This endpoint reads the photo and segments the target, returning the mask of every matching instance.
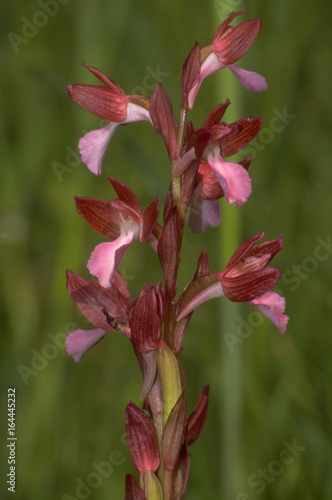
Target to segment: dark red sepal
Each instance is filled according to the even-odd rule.
[[[178,159],[179,153],[179,145],[177,135],[177,124],[173,114],[172,105],[161,84],[159,82],[155,88],[150,100],[149,112],[155,129],[163,137],[168,154],[171,161]]]
[[[230,27],[222,37],[215,37],[212,43],[213,51],[217,56],[221,63],[225,65],[229,65],[234,63],[240,59],[247,51],[249,49],[261,28],[261,19],[257,19],[253,20],[248,20],[235,27]]]
[[[206,384],[204,388],[197,404],[193,412],[189,416],[186,422],[186,427],[187,435],[186,439],[188,447],[195,442],[203,431],[206,422],[207,416],[208,406],[209,384]]]
[[[252,117],[239,120],[229,125],[234,131],[222,137],[219,142],[220,147],[222,156],[226,158],[233,155],[237,153],[247,146],[256,136],[259,132],[261,128],[262,122],[262,117]]]
[[[139,214],[140,212],[140,208],[139,203],[136,196],[132,190],[125,184],[121,181],[117,180],[111,176],[109,176],[108,180],[110,181],[120,200],[130,206],[135,212]]]
[[[190,52],[186,60],[183,65],[183,68],[181,84],[181,108],[188,108],[188,96],[190,92],[195,85],[199,83],[200,79],[200,70],[201,66],[200,61],[200,54],[201,50],[198,42],[195,42],[194,46]]]
[[[120,225],[119,212],[112,204],[112,202],[104,202],[88,197],[75,197],[76,208],[78,212],[88,224],[104,236],[112,240],[117,239],[120,235]]]
[[[169,470],[176,470],[180,452],[183,442],[186,407],[186,396],[184,390],[170,413],[163,431],[161,443],[161,454],[164,467]]]
[[[227,275],[221,277],[222,286],[225,296],[230,300],[234,302],[248,302],[263,295],[266,292],[270,291],[278,282],[280,278],[280,271],[272,268],[265,268],[263,269],[242,274],[236,277],[227,278]]]
[[[150,283],[142,290],[135,303],[131,315],[130,321],[131,333],[131,339],[135,349],[143,353],[147,353],[160,347],[162,340],[162,334],[161,329],[162,319],[160,316],[160,306],[155,287]]]
[[[99,70],[97,68],[90,66],[86,65],[83,61],[82,66],[89,70],[93,75],[97,77],[100,81],[114,92],[116,92],[122,95],[126,95],[125,94],[122,88],[112,80]]]
[[[68,269],[66,273],[67,279],[67,288],[69,293],[84,316],[94,325],[106,331],[114,330],[107,321],[103,309],[107,311],[110,316],[122,320],[126,320],[132,305],[132,299],[126,285],[124,280],[118,271],[115,272],[112,279],[111,287],[107,288],[101,287],[97,281],[93,280],[89,281]]]
[[[130,474],[126,474],[125,496],[123,500],[146,500],[146,497],[143,491],[134,477]]]
[[[177,286],[177,271],[180,261],[180,255],[179,251],[180,243],[180,233],[183,229],[183,225],[179,216],[177,207],[175,206],[170,209],[159,241],[157,250],[162,269],[165,277],[165,288],[167,296],[171,296],[175,295]]]
[[[160,202],[160,198],[155,198],[154,200],[148,207],[141,215],[140,241],[143,242],[147,240],[154,228],[156,224],[158,219],[159,213],[158,207]]]
[[[209,114],[205,120],[203,126],[203,128],[210,128],[214,125],[219,123],[224,114],[228,107],[231,103],[229,99],[226,99],[225,103],[221,103],[214,108]]]
[[[141,409],[132,402],[131,402],[126,406],[125,418],[126,434],[127,442],[135,467],[140,473],[154,471],[158,469],[160,462],[158,447],[152,423],[144,414]]]

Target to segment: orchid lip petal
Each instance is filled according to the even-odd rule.
[[[273,323],[279,330],[283,335],[285,331],[289,319],[288,316],[283,314],[285,307],[285,299],[277,293],[273,292],[267,292],[255,300],[249,302],[255,307]]]
[[[67,336],[66,341],[66,350],[68,354],[72,356],[75,362],[79,362],[88,349],[100,341],[107,333],[107,332],[99,328],[92,330],[86,330],[78,329],[73,331]]]
[[[88,132],[79,140],[79,148],[83,163],[85,163],[91,172],[96,175],[100,175],[102,170],[102,164],[105,153],[110,141],[112,138],[117,127],[122,124],[126,124],[138,121],[144,120],[152,123],[149,112],[141,106],[132,103],[128,103],[127,110],[127,115],[125,120],[121,122],[110,122],[106,127]]]
[[[235,202],[237,207],[238,207],[245,203],[251,193],[251,182],[250,177],[246,169],[239,164],[227,162],[219,155],[215,155],[212,153],[207,153],[207,161],[218,179],[224,192],[227,203],[231,204]]]
[[[112,276],[126,250],[133,240],[134,236],[134,232],[129,230],[128,234],[124,234],[112,242],[107,242],[97,245],[91,255],[87,266],[91,274],[97,277],[101,286],[105,288],[109,287]]]
[[[213,227],[217,227],[219,224],[221,219],[220,214],[220,205],[219,200],[205,200],[199,197],[195,197],[191,205],[189,218],[188,219],[188,224],[192,231],[196,233],[203,232],[208,226]]]
[[[235,64],[230,64],[232,65],[227,66],[246,89],[249,90],[258,92],[266,90],[269,87],[264,77],[257,73],[245,70],[239,67]]]
[[[85,134],[79,141],[79,148],[83,163],[85,163],[90,171],[96,175],[100,175],[102,170],[102,164],[105,153],[109,143],[115,131],[119,124],[111,122],[109,125],[101,129],[91,131]]]

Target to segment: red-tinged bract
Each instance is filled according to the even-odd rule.
[[[158,447],[152,424],[149,418],[146,417],[140,408],[136,406],[132,401],[127,406],[125,414],[126,434],[127,442],[135,467],[140,473],[158,470],[160,462]]]

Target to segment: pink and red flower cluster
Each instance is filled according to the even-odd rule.
[[[261,19],[246,21],[234,27],[229,25],[237,15],[244,14],[245,10],[231,15],[219,26],[210,45],[201,49],[197,41],[183,65],[181,92],[181,116],[178,124],[174,116],[172,106],[161,84],[157,84],[151,97],[128,95],[113,81],[97,69],[85,65],[104,85],[67,85],[71,99],[99,117],[110,122],[106,127],[88,133],[78,141],[82,159],[93,174],[100,174],[106,149],[117,127],[139,120],[148,121],[163,138],[171,166],[171,186],[165,201],[163,222],[158,222],[160,198],[155,198],[143,212],[136,196],[128,186],[110,176],[109,180],[118,196],[115,200],[105,202],[92,198],[76,198],[77,211],[87,223],[108,240],[96,245],[86,267],[97,280],[89,280],[67,270],[67,289],[78,307],[95,328],[90,330],[78,329],[69,334],[66,343],[68,353],[77,361],[109,332],[118,331],[130,340],[143,375],[143,382],[140,397],[144,401],[142,410],[132,402],[128,404],[125,415],[127,440],[134,464],[139,474],[139,483],[131,474],[126,477],[126,499],[159,498],[157,493],[162,486],[158,470],[162,466],[163,488],[177,488],[177,498],[182,498],[189,473],[189,459],[188,448],[202,432],[207,417],[208,385],[204,389],[195,411],[186,419],[185,381],[179,360],[184,338],[193,312],[203,302],[219,296],[237,302],[247,302],[254,306],[284,334],[288,319],[284,314],[285,300],[272,290],[280,278],[280,271],[266,267],[282,247],[281,238],[256,244],[264,236],[263,232],[249,239],[238,248],[223,271],[211,273],[206,252],[202,251],[192,281],[177,300],[177,282],[181,245],[187,212],[187,222],[195,233],[220,224],[220,199],[240,207],[247,201],[252,189],[248,169],[252,158],[244,157],[239,161],[232,160],[233,156],[243,150],[257,135],[261,127],[261,117],[251,117],[228,123],[222,121],[230,103],[228,99],[214,108],[197,130],[191,121],[185,126],[186,112],[192,108],[203,81],[208,75],[228,67],[247,89],[258,91],[268,88],[265,79],[258,74],[243,70],[235,64],[248,50],[261,28]],[[133,241],[146,242],[158,256],[163,274],[163,283],[147,284],[134,301],[118,269],[119,263]]]

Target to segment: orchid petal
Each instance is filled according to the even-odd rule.
[[[258,92],[266,90],[269,87],[264,77],[257,73],[245,70],[239,67],[235,64],[230,64],[232,65],[227,66],[246,89]]]
[[[68,335],[66,339],[66,350],[68,354],[72,356],[75,362],[79,362],[82,357],[85,353],[88,350],[94,345],[100,341],[108,332],[105,331],[99,328],[92,330],[85,330],[79,329],[75,330]]]
[[[224,296],[224,293],[221,282],[219,279],[217,274],[209,275],[203,276],[193,281],[188,287],[185,291],[183,295],[184,299],[180,307],[180,314],[176,317],[178,322],[189,314],[200,305],[209,300],[213,298],[222,297]]]
[[[191,90],[188,96],[188,104],[190,109],[194,108],[193,107],[195,98],[204,79],[211,74],[225,67],[219,60],[215,54],[211,52],[201,65],[200,80]]]
[[[191,205],[189,218],[187,223],[194,233],[203,232],[208,226],[213,227],[217,227],[221,221],[220,210],[220,205],[219,200],[205,200],[199,197],[195,197]]]
[[[193,147],[190,149],[185,153],[184,153],[182,157],[178,163],[176,168],[174,174],[177,177],[181,175],[186,169],[192,161],[196,159],[195,148]]]
[[[85,163],[91,172],[97,175],[101,174],[103,158],[110,141],[117,127],[121,124],[125,124],[137,121],[146,120],[152,122],[148,110],[134,103],[128,103],[127,110],[127,118],[122,122],[113,122],[101,129],[90,131],[81,138],[79,142],[79,147],[83,163]]]
[[[83,163],[85,163],[90,171],[96,175],[100,175],[101,174],[103,158],[109,143],[119,123],[112,123],[101,129],[91,131],[85,134],[79,141],[79,148]]]
[[[130,231],[128,234],[122,235],[117,239],[112,242],[107,242],[97,245],[93,251],[88,262],[87,266],[91,274],[97,277],[101,286],[105,288],[109,287],[112,276],[126,250],[134,238],[134,232]]]
[[[132,123],[132,122],[141,121],[149,121],[152,125],[152,122],[149,111],[141,106],[134,103],[129,102],[127,108],[127,117],[123,122],[123,124]]]
[[[288,316],[283,314],[285,307],[285,299],[278,294],[274,292],[267,292],[258,298],[249,302],[256,308],[264,315],[279,329],[282,334],[284,334],[289,318]]]
[[[206,423],[208,406],[209,384],[206,384],[204,388],[197,404],[195,408],[188,418],[186,423],[187,431],[187,445],[189,446],[195,442],[202,432]]]
[[[227,162],[219,155],[208,154],[207,161],[217,177],[224,192],[227,203],[235,203],[238,208],[246,201],[251,193],[251,180],[247,170],[239,164]]]

